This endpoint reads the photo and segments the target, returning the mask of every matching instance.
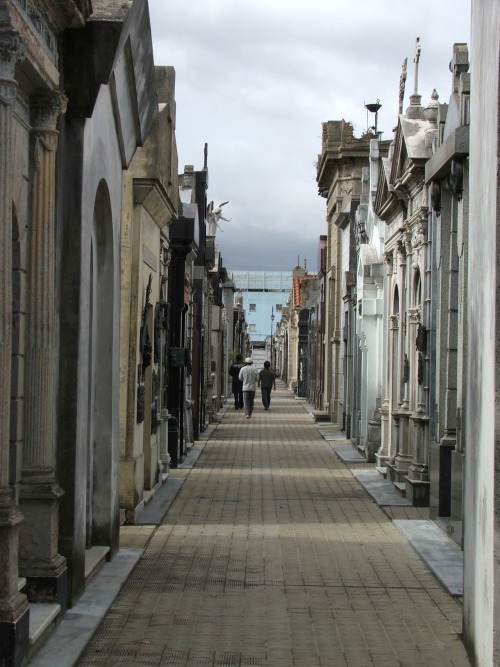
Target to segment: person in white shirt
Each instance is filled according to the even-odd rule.
[[[253,366],[253,359],[249,357],[245,359],[245,366],[240,369],[239,378],[243,383],[243,398],[245,414],[245,418],[249,419],[253,412],[256,389],[256,386],[259,379],[258,371]]]

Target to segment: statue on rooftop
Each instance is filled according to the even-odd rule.
[[[223,220],[228,222],[232,221],[222,216],[222,207],[229,203],[229,201],[221,203],[210,212],[209,211],[208,218],[209,227],[208,234],[210,236],[215,236],[218,228],[221,231],[223,231],[219,224],[219,220]]]
[[[407,76],[407,58],[405,58],[402,68],[402,72],[400,77],[399,90],[399,105],[398,112],[400,116],[403,112],[403,106],[404,102],[405,88]]]

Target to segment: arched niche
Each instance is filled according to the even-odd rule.
[[[413,280],[413,288],[412,292],[413,300],[413,307],[420,308],[422,299],[422,283],[421,276],[419,268],[417,268],[414,273]]]
[[[113,373],[113,332],[114,328],[113,317],[115,292],[114,288],[113,229],[110,193],[105,181],[101,180],[97,188],[93,214],[90,244],[89,290],[88,301],[89,305],[88,330],[88,361],[89,393],[87,407],[88,430],[86,455],[87,475],[86,504],[86,548],[97,545],[110,546],[113,520],[113,498],[115,485],[116,468],[114,440]]]

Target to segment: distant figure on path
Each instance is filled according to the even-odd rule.
[[[231,365],[229,369],[229,374],[232,379],[232,392],[234,396],[235,402],[234,406],[236,410],[244,408],[243,397],[243,384],[239,377],[240,370],[245,366],[241,354],[237,354],[234,361]]]
[[[245,358],[245,366],[239,371],[239,378],[243,384],[243,396],[246,420],[250,418],[253,412],[256,388],[256,385],[259,379],[258,371],[253,366],[253,361],[251,357]]]
[[[271,393],[272,389],[276,390],[275,373],[271,370],[269,361],[264,361],[264,368],[259,373],[259,377],[258,386],[261,388],[262,400],[265,410],[269,410],[271,401]]]

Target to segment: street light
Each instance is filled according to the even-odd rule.
[[[368,128],[368,112],[367,115],[367,130],[374,130],[374,134],[378,137],[378,111],[382,106],[378,98],[376,103],[365,104],[365,108],[368,110],[366,111],[375,114],[375,123],[373,127]]]
[[[271,315],[271,326],[270,347],[270,358],[271,368],[274,368],[273,363],[273,323],[275,318],[274,311],[274,306],[272,306]]]

